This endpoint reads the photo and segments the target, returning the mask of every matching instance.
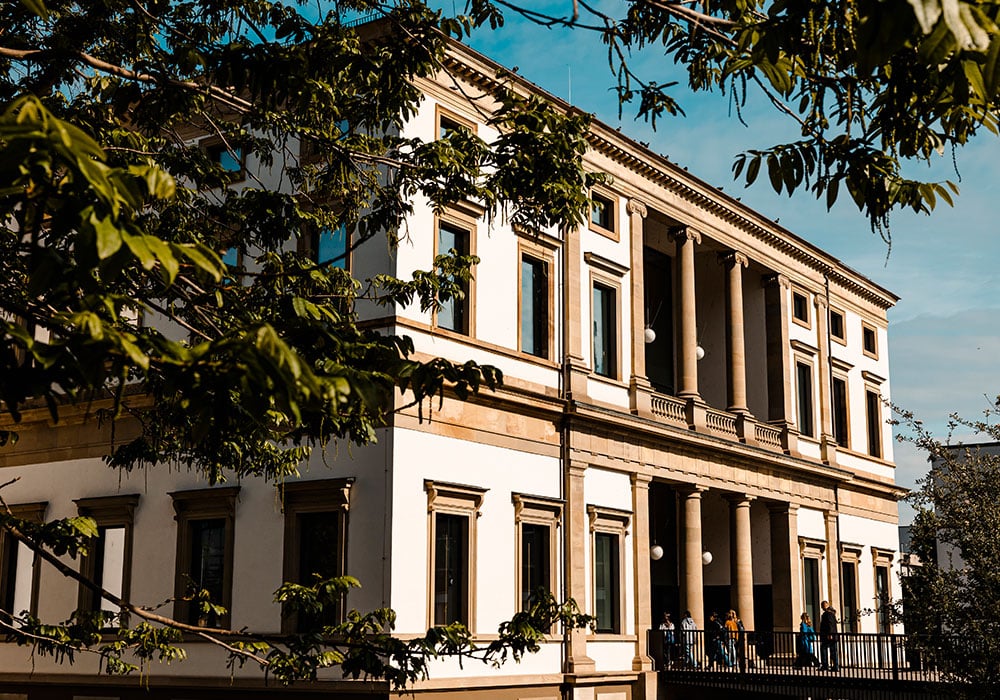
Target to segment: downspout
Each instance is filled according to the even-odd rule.
[[[567,557],[571,546],[569,529],[566,523],[566,495],[568,491],[568,485],[570,457],[570,428],[568,419],[570,398],[568,395],[571,367],[568,350],[569,344],[569,320],[567,316],[569,290],[567,284],[569,265],[566,242],[570,232],[569,227],[563,227],[562,234],[563,244],[560,249],[561,263],[559,306],[559,317],[561,325],[560,344],[561,367],[559,379],[558,396],[562,413],[560,419],[560,465],[563,477],[559,480],[559,496],[564,505],[562,531],[562,554],[560,561],[561,600],[566,601],[569,597]],[[564,627],[561,658],[562,672],[567,673],[572,629]],[[564,699],[569,700],[571,692],[564,682],[561,693]]]

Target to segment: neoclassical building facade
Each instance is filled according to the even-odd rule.
[[[104,529],[103,559],[86,563],[111,588],[139,604],[171,598],[192,563],[210,556],[230,627],[277,632],[288,624],[270,599],[281,581],[298,574],[316,527],[333,534],[323,555],[364,584],[347,596],[345,608],[394,607],[399,635],[418,635],[434,624],[460,621],[487,641],[539,585],[576,602],[597,619],[593,630],[553,631],[538,653],[498,668],[440,660],[412,691],[417,697],[652,699],[658,687],[647,640],[662,612],[690,612],[701,628],[710,611],[736,609],[749,630],[793,630],[803,610],[817,618],[821,599],[837,605],[846,631],[890,631],[884,604],[899,596],[897,514],[891,432],[885,420],[889,386],[886,312],[898,298],[817,248],[611,127],[594,122],[586,166],[610,177],[591,193],[594,204],[588,224],[573,230],[524,231],[487,218],[476,201],[437,214],[419,200],[398,250],[370,244],[353,252],[347,264],[358,277],[428,268],[437,252],[452,248],[481,257],[465,297],[430,313],[416,307],[362,310],[369,323],[412,338],[419,354],[491,363],[504,371],[504,387],[464,402],[450,397],[422,412],[403,406],[373,446],[317,454],[281,500],[273,484],[250,480],[211,489],[187,472],[114,473],[102,463],[111,435],[82,415],[51,426],[44,411],[26,415],[21,442],[0,452],[6,478],[23,477],[4,493],[9,502],[40,519],[90,513]],[[17,697],[206,697],[220,694],[281,697],[254,668],[226,670],[220,651],[194,641],[188,661],[148,670],[149,689],[99,676],[93,659],[58,666],[11,645],[0,645],[0,685]],[[498,65],[456,42],[439,79],[420,82],[426,100],[403,134],[429,140],[449,129],[470,129],[489,142],[493,131],[461,95],[493,88]],[[64,619],[82,599],[74,584],[7,542],[0,565],[5,604]],[[390,695],[379,683],[348,683],[332,672],[328,679],[289,694]],[[515,76],[515,88],[526,93],[539,89]],[[173,612],[194,622],[191,610]]]

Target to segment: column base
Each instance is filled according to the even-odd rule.
[[[821,458],[824,463],[830,466],[837,466],[837,451],[838,445],[834,437],[830,435],[822,435],[821,440]]]
[[[696,394],[692,396],[679,396],[686,399],[685,414],[689,429],[698,432],[704,432],[707,428],[707,405],[699,395]]]
[[[756,430],[756,426],[757,422],[753,415],[748,412],[736,412],[736,430],[740,441],[748,445],[757,445]]]
[[[580,629],[573,629],[569,634],[565,673],[570,674],[590,674],[596,672],[596,662],[586,654],[587,639],[585,631]]]
[[[630,410],[632,414],[650,418],[653,417],[651,404],[651,400],[653,391],[650,383],[646,378],[632,375],[629,386]]]

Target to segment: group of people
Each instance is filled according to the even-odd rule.
[[[730,669],[738,664],[742,670],[746,668],[745,637],[745,629],[742,621],[734,610],[730,610],[724,619],[719,613],[711,612],[706,628],[707,667],[711,669],[718,665]],[[701,664],[694,658],[695,634],[697,627],[689,611],[685,611],[680,627],[679,634],[672,620],[669,612],[664,612],[662,621],[658,629],[663,633],[664,653],[664,660],[667,665],[678,665],[690,668],[697,668]]]
[[[837,611],[826,601],[822,601],[818,634],[807,611],[800,616],[799,632],[796,636],[796,655],[794,664],[797,668],[814,667],[835,672],[839,670],[838,627]],[[746,632],[742,621],[733,609],[724,618],[720,613],[712,612],[706,625],[705,636],[705,647],[708,670],[717,667],[746,669]],[[675,625],[669,612],[664,612],[659,628],[663,639],[663,661],[668,666],[678,666],[686,668],[697,668],[701,665],[695,656],[697,626],[689,611],[685,611],[679,630]],[[816,658],[814,643],[819,637],[821,658]]]
[[[826,601],[822,601],[821,606],[820,628],[818,634],[820,641],[821,660],[816,657],[814,650],[814,645],[817,635],[808,612],[803,612],[800,618],[799,632],[796,638],[796,653],[795,666],[800,668],[804,667],[817,666],[822,670],[827,670],[835,672],[839,670],[839,656],[837,640],[838,634],[838,622],[835,609]]]

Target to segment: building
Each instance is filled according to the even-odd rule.
[[[886,311],[897,297],[798,237],[606,125],[594,123],[587,165],[613,179],[594,191],[590,225],[568,232],[515,230],[499,221],[489,229],[476,202],[437,216],[419,203],[409,223],[411,238],[392,254],[380,245],[363,248],[348,262],[358,277],[427,268],[436,252],[453,248],[482,258],[466,297],[430,314],[414,308],[368,310],[369,322],[412,337],[419,353],[496,364],[506,376],[504,388],[466,402],[448,398],[423,416],[414,408],[402,410],[373,446],[316,455],[300,481],[284,485],[283,504],[274,485],[250,480],[208,489],[196,475],[164,469],[119,475],[102,464],[111,436],[83,414],[52,427],[45,409],[25,415],[18,444],[0,453],[5,475],[22,477],[4,495],[25,517],[52,518],[89,513],[105,529],[101,555],[81,564],[133,601],[153,604],[184,590],[184,575],[198,568],[229,613],[224,625],[278,633],[286,624],[271,596],[282,580],[296,577],[304,557],[323,556],[365,584],[346,599],[349,607],[391,606],[398,612],[397,633],[418,634],[435,624],[459,620],[486,640],[538,584],[577,601],[597,618],[596,629],[552,636],[537,655],[496,669],[442,660],[412,692],[426,697],[652,698],[657,688],[646,636],[660,612],[690,610],[701,627],[707,610],[735,607],[750,630],[792,630],[803,610],[817,617],[821,599],[837,602],[849,630],[886,631],[882,616],[859,614],[898,594],[898,535],[892,445],[882,403],[889,395]],[[17,698],[139,697],[135,679],[124,683],[99,677],[96,660],[81,658],[72,666],[31,659],[26,648],[0,646],[0,684]],[[193,641],[199,652],[183,663],[150,669],[148,697],[193,698],[226,692],[250,695],[265,684],[256,668],[226,670],[223,651]],[[65,620],[83,599],[76,586],[7,540],[0,565],[5,604]],[[472,129],[489,141],[490,129],[444,78],[419,83],[427,98],[405,134],[431,140],[447,129]],[[490,91],[498,65],[455,43],[446,66],[467,88]],[[333,673],[329,682],[288,692],[387,695],[379,684],[343,682]],[[336,551],[316,552],[310,534],[321,530],[339,544]],[[212,624],[179,603],[172,613],[192,623]],[[519,90],[538,90],[519,78]]]

